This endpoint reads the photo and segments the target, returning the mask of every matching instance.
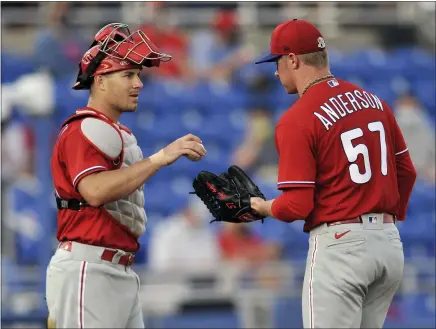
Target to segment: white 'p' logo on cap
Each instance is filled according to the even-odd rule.
[[[324,39],[321,37],[320,37],[317,39],[318,43],[318,47],[322,49],[324,49],[326,46]]]

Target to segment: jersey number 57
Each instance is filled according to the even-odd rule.
[[[366,183],[370,180],[372,175],[370,163],[370,158],[367,146],[364,144],[358,144],[353,147],[352,141],[357,138],[361,137],[365,134],[361,128],[357,128],[341,133],[341,139],[344,150],[348,160],[350,162],[349,169],[350,176],[352,181],[358,184],[362,184]],[[387,176],[387,156],[385,134],[384,125],[379,121],[368,123],[368,133],[378,133],[380,141],[381,161],[381,168],[380,168],[382,175]],[[360,172],[358,165],[354,163],[357,159],[359,154],[363,155],[364,163],[364,169],[363,173]]]

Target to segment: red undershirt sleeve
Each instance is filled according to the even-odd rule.
[[[273,217],[285,222],[291,222],[297,220],[303,220],[307,218],[313,209],[314,205],[314,187],[308,186],[309,187],[292,188],[288,189],[284,189],[282,194],[273,201],[271,212],[272,210]]]
[[[276,129],[276,144],[279,156],[277,189],[282,189],[300,187],[313,187],[315,184],[316,170],[316,161],[314,153],[314,135],[311,130],[307,127],[293,123],[286,123],[279,125]]]

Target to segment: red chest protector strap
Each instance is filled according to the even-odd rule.
[[[78,109],[75,114],[72,115],[63,122],[61,126],[61,129],[66,125],[75,120],[80,119],[78,118],[93,117],[98,118],[102,120],[115,127],[114,123],[106,116],[98,112],[88,108],[84,108],[82,109]],[[118,128],[117,131],[119,130]]]
[[[132,133],[128,129],[124,127],[125,126],[120,127],[104,115],[92,109],[87,108],[83,108],[76,111],[76,113],[71,116],[64,121],[61,127],[61,131],[66,125],[76,120],[81,119],[88,117],[92,117],[97,118],[105,122],[114,127],[114,128],[118,133],[121,139],[122,145],[121,152],[119,158],[119,162],[117,165],[119,169],[123,163],[124,153],[124,141],[120,130],[121,128],[125,130],[130,133]]]

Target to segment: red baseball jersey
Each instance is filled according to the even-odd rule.
[[[365,213],[373,212],[398,214],[400,198],[397,181],[395,157],[407,151],[407,147],[391,110],[387,104],[376,96],[351,83],[338,79],[330,79],[311,86],[307,91],[280,119],[276,128],[275,140],[279,156],[278,189],[314,186],[314,208],[306,220],[304,228],[305,232],[322,223],[357,217]]]
[[[56,193],[63,199],[76,199],[85,201],[76,188],[81,180],[92,173],[108,170],[118,169],[123,159],[113,160],[100,151],[85,137],[80,128],[81,122],[85,117],[77,117],[64,124],[56,141],[51,160],[52,176]],[[119,249],[130,252],[138,251],[139,247],[137,240],[130,232],[113,218],[104,207],[83,207],[78,211],[66,209],[58,210],[58,217],[57,240],[62,241],[75,241],[81,243]],[[111,124],[116,124],[103,116],[99,118],[107,121]]]

